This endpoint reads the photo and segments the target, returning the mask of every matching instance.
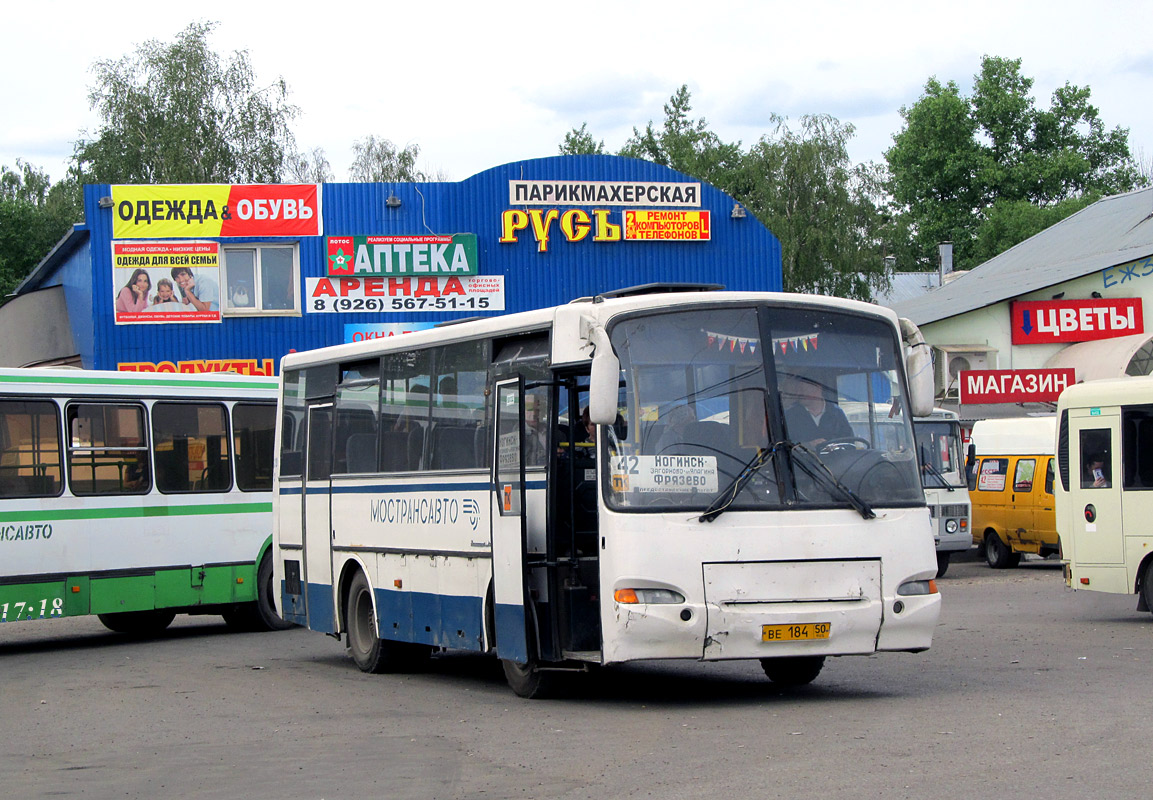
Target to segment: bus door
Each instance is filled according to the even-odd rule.
[[[527,582],[527,533],[524,459],[525,451],[525,392],[523,376],[496,382],[496,414],[493,429],[495,438],[491,496],[493,528],[492,535],[492,558],[495,608],[494,617],[497,653],[500,658],[523,664],[529,661],[529,627],[532,623]]]
[[[1119,565],[1124,563],[1121,505],[1121,477],[1120,416],[1116,409],[1091,409],[1089,415],[1069,415],[1070,465],[1069,488],[1072,523],[1076,532],[1076,560],[1083,564]]]
[[[549,466],[548,481],[547,557],[550,608],[555,609],[556,618],[551,621],[556,638],[551,654],[558,659],[576,657],[585,660],[599,656],[601,641],[599,601],[599,563],[600,541],[598,508],[599,490],[598,486],[597,429],[587,423],[588,374],[560,378],[552,404],[556,421],[551,425],[557,439]],[[612,435],[606,427],[602,435]]]
[[[304,466],[305,471],[302,496],[304,586],[309,629],[329,633],[336,633],[332,559],[331,491],[333,403],[329,401],[308,405]]]

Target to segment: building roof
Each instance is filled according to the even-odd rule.
[[[894,311],[918,324],[925,324],[965,313],[1114,266],[1141,259],[1153,253],[1153,187],[1102,199],[989,260],[941,288],[920,297],[896,303]]]

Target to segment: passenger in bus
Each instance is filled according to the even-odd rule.
[[[822,387],[817,383],[801,377],[794,377],[786,387],[786,402],[792,399],[793,405],[787,407],[785,413],[789,439],[813,447],[819,446],[829,441],[855,437],[854,432],[844,412],[836,404],[825,400]]]
[[[543,406],[536,395],[528,394],[525,399],[525,432],[524,457],[526,466],[541,466],[546,463],[548,452],[548,431]]]
[[[1110,488],[1110,483],[1106,455],[1101,453],[1094,453],[1089,455],[1086,461],[1085,471],[1082,484],[1083,488]]]
[[[660,455],[684,443],[689,426],[697,422],[696,414],[692,407],[687,404],[679,404],[669,408],[661,414],[661,421],[665,424],[656,443],[655,454]]]

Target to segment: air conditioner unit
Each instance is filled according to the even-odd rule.
[[[935,396],[939,399],[954,399],[958,397],[959,383],[959,373],[963,371],[992,369],[996,368],[996,349],[986,345],[933,345]]]

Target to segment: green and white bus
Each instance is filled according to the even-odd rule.
[[[96,614],[113,631],[146,635],[165,629],[177,613],[221,614],[230,626],[242,629],[275,629],[287,626],[276,614],[271,593],[271,497],[277,380],[223,374],[177,375],[38,369],[0,369],[0,623]]]

